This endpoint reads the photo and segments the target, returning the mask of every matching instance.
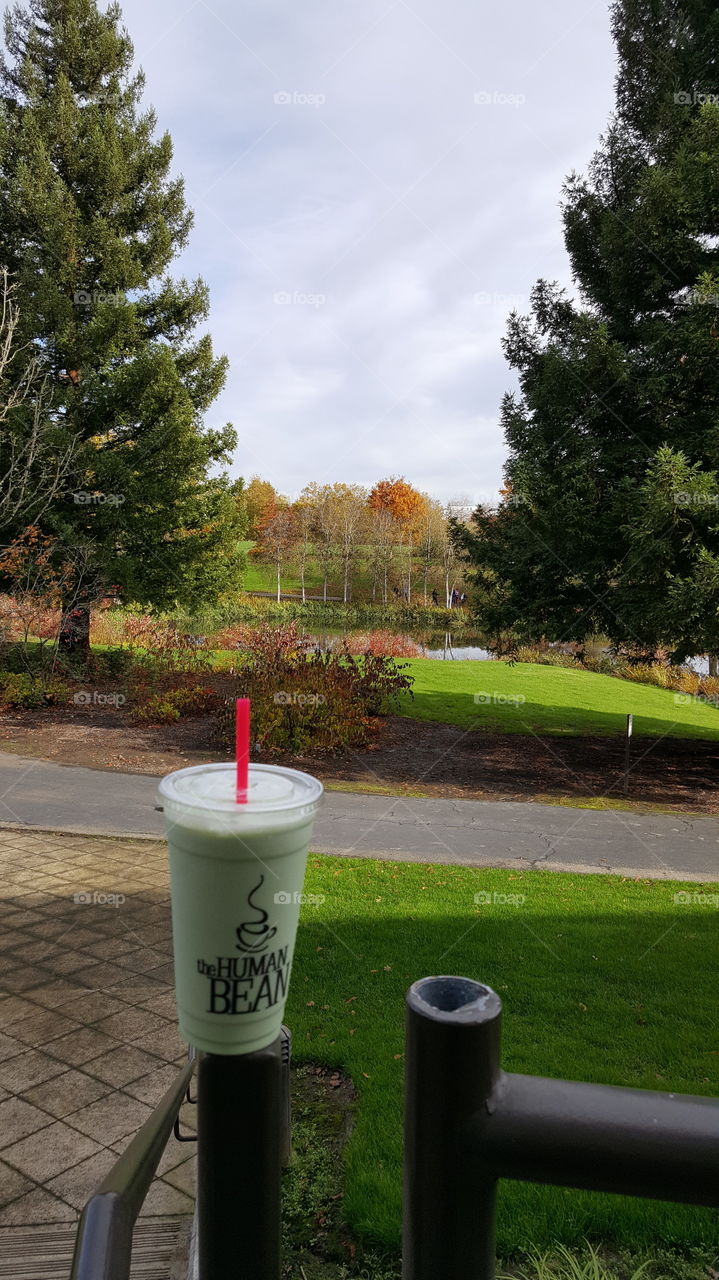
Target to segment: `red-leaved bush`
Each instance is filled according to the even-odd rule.
[[[226,677],[226,697],[216,725],[220,743],[230,752],[234,745],[234,699],[242,695],[252,700],[253,747],[264,754],[285,753],[300,754],[330,752],[367,743],[375,726],[377,716],[393,707],[401,695],[411,691],[412,681],[400,664],[382,655],[369,653],[359,658],[345,650],[321,653],[293,622],[284,628],[261,627],[246,639],[244,664]]]
[[[367,632],[355,632],[347,634],[332,643],[332,650],[355,655],[363,655],[368,653],[394,657],[414,658],[422,656],[422,649],[411,637],[384,629],[378,629]]]

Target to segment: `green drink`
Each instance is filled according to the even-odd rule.
[[[318,780],[296,770],[250,764],[248,802],[236,803],[237,772],[232,764],[214,764],[180,770],[163,778],[158,791],[164,809],[170,860],[176,993],[181,1035],[199,1050],[220,1054],[246,1054],[270,1045],[280,1033],[292,963],[308,851],[315,816],[323,789]]]

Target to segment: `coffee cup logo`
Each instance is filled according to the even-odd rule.
[[[266,950],[270,942],[275,936],[278,928],[268,926],[269,915],[264,909],[253,901],[254,896],[261,888],[264,883],[264,875],[262,875],[258,884],[248,895],[248,907],[256,913],[256,919],[244,922],[237,928],[236,933],[237,938],[236,949],[251,954],[257,954]]]

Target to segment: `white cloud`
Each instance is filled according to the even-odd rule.
[[[147,97],[174,138],[177,168],[185,174],[197,225],[178,269],[208,279],[212,293],[211,327],[217,348],[232,361],[228,387],[212,418],[234,420],[241,436],[233,472],[261,472],[290,494],[315,477],[370,483],[382,475],[399,472],[443,499],[465,489],[480,497],[499,486],[503,451],[498,415],[501,394],[514,383],[499,346],[510,309],[523,310],[537,276],[569,281],[558,206],[561,182],[571,168],[586,165],[611,108],[614,67],[607,12],[600,4],[577,10],[576,0],[556,0],[552,7],[511,0],[502,7],[447,0],[441,9],[429,0],[370,0],[360,7],[345,0],[309,0],[303,5],[206,0],[178,9],[174,0],[125,0],[124,15],[148,80]]]

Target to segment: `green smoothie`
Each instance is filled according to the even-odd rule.
[[[220,1054],[250,1053],[270,1044],[280,1035],[292,963],[308,851],[314,820],[323,789],[319,781],[300,771],[250,764],[248,803],[240,805],[235,802],[236,774],[232,764],[214,764],[177,771],[163,779],[158,791],[165,814],[170,861],[176,994],[181,1035],[199,1050]]]

